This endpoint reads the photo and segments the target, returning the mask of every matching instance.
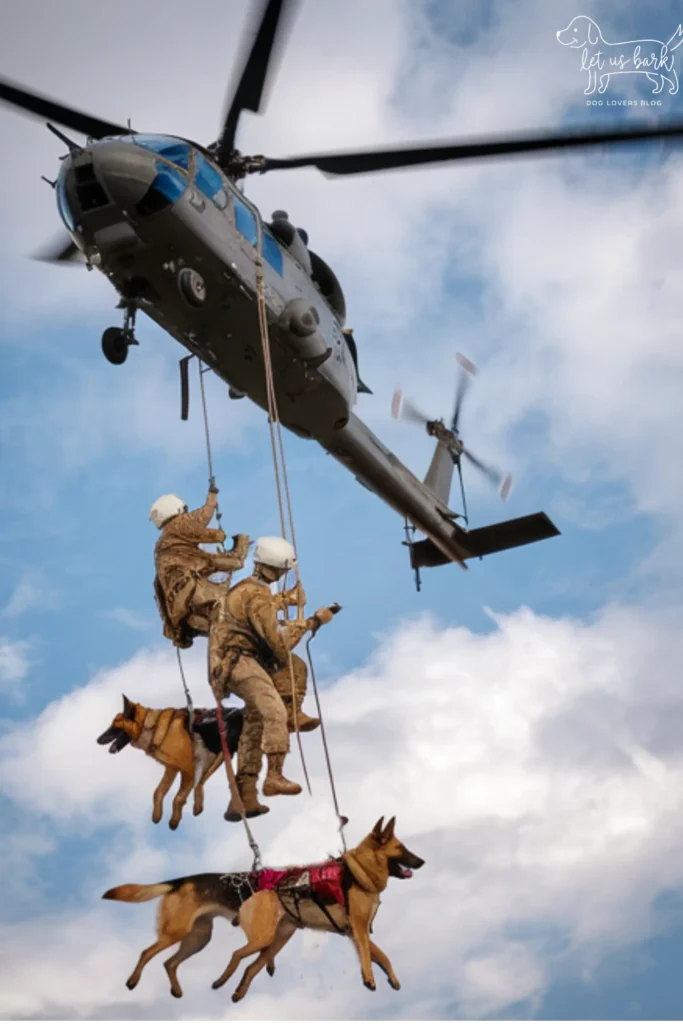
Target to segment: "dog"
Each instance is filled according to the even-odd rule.
[[[245,972],[231,1000],[238,1003],[245,996],[254,978],[265,966],[272,977],[275,969],[274,959],[298,929],[307,928],[338,933],[350,937],[359,954],[363,984],[373,992],[376,987],[372,969],[373,961],[384,971],[393,989],[401,988],[388,956],[370,939],[371,927],[389,878],[407,879],[425,862],[408,850],[395,835],[395,817],[384,826],[383,817],[357,847],[323,864],[276,871],[271,869],[229,874],[201,874],[150,885],[125,884],[109,890],[101,898],[137,903],[163,897],[158,913],[156,942],[141,953],[138,963],[125,985],[134,990],[148,961],[164,950],[180,942],[180,949],[164,963],[174,997],[181,998],[182,992],[177,975],[179,964],[203,949],[211,939],[214,918],[222,917],[243,928],[247,944],[234,952],[223,974],[212,985],[216,990],[232,976],[243,958],[258,954]]]
[[[204,784],[224,762],[216,711],[194,710],[193,738],[188,729],[188,709],[152,709],[133,702],[123,695],[123,712],[116,715],[110,726],[97,740],[100,745],[110,744],[109,753],[116,754],[130,743],[163,765],[166,771],[154,793],[152,821],[159,824],[163,815],[163,801],[177,774],[181,773],[181,784],[175,797],[169,826],[173,831],[178,827],[187,798],[194,786],[194,816],[202,814],[204,803]],[[228,748],[232,756],[237,749],[243,725],[243,710],[236,708],[223,708]]]
[[[676,31],[666,43],[659,40],[647,39],[610,43],[605,40],[598,25],[589,17],[582,15],[573,18],[566,28],[557,32],[556,36],[561,45],[582,50],[581,69],[588,72],[588,85],[583,93],[587,95],[594,93],[596,89],[602,94],[606,91],[612,74],[645,74],[654,85],[652,95],[659,95],[668,81],[670,94],[677,94],[679,86],[677,73],[675,69],[673,52],[683,41],[683,26],[679,25]]]

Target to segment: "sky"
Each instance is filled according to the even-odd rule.
[[[431,440],[389,413],[396,385],[433,416],[449,414],[460,350],[480,368],[463,410],[462,435],[477,455],[513,473],[515,485],[506,506],[475,473],[465,473],[472,526],[544,510],[562,536],[476,563],[424,571],[421,594],[414,587],[400,519],[313,444],[287,435],[286,448],[302,574],[311,610],[337,600],[344,608],[313,644],[332,759],[349,843],[360,841],[380,815],[397,815],[397,834],[427,863],[410,882],[390,881],[374,930],[403,986],[364,990],[352,946],[333,936],[298,935],[238,1007],[210,988],[236,945],[233,929],[218,922],[211,946],[180,969],[184,1000],[172,1000],[160,959],[151,962],[133,994],[123,985],[141,950],[153,940],[155,907],[100,902],[112,885],[247,868],[250,856],[241,829],[223,821],[227,785],[219,773],[208,783],[203,816],[186,815],[176,833],[149,820],[160,767],[130,748],[113,758],[95,742],[127,697],[160,708],[184,703],[174,652],[162,635],[152,594],[154,529],[147,519],[153,499],[170,490],[196,508],[205,498],[208,473],[196,381],[187,424],[179,417],[178,345],[151,322],[138,323],[139,345],[122,368],[109,365],[100,352],[100,333],[118,320],[115,292],[97,271],[40,264],[29,257],[61,231],[52,191],[39,178],[54,176],[63,147],[39,122],[0,107],[4,153],[0,194],[0,515],[0,865],[5,881],[0,918],[0,1015],[5,1019],[669,1019],[680,1017],[679,964],[683,948],[681,622],[683,362],[679,312],[683,265],[683,160],[675,143],[334,179],[309,169],[252,177],[246,188],[265,216],[284,208],[342,280],[368,394],[359,397],[357,412],[416,474],[425,475]],[[672,37],[681,17],[675,5],[485,0],[346,0],[302,0],[263,116],[243,115],[238,146],[271,156],[567,126],[682,117],[683,100],[664,91],[655,107],[647,78],[612,79],[601,106],[587,105],[579,52],[560,46],[555,35],[578,14],[591,15],[608,41]],[[119,0],[115,11],[80,0],[27,0],[0,9],[1,73],[41,93],[137,129],[214,140],[248,12],[245,0],[158,3]],[[278,518],[265,414],[206,375],[217,484],[227,533],[276,534]],[[253,828],[269,864],[312,862],[338,851],[338,840],[319,734],[303,737],[313,794],[279,802]],[[195,705],[210,703],[202,641],[184,658]]]

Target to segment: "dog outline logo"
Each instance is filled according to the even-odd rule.
[[[560,44],[575,49],[581,49],[581,70],[588,73],[588,84],[583,93],[587,96],[597,91],[604,94],[613,75],[636,74],[645,75],[653,84],[652,95],[658,95],[663,92],[666,82],[669,86],[669,95],[677,94],[679,87],[678,76],[674,67],[675,57],[674,52],[683,41],[683,24],[679,26],[667,42],[653,39],[644,39],[610,43],[605,40],[597,23],[585,15],[579,15],[572,19],[567,27],[557,32],[556,37]]]

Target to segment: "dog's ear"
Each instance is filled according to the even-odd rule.
[[[393,837],[394,833],[396,819],[394,815],[387,824],[382,833],[380,842],[383,845],[387,844]]]
[[[135,713],[135,705],[127,698],[125,694],[122,694],[124,711],[124,715],[126,718],[131,720],[134,719]]]
[[[598,43],[600,38],[600,33],[597,25],[590,19],[588,19],[588,36],[587,36],[589,44],[594,45]]]
[[[382,832],[383,828],[384,816],[382,816],[375,825],[373,830],[372,835],[377,841],[381,843]]]

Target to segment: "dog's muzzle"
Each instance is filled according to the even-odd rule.
[[[130,742],[130,738],[124,730],[116,727],[111,727],[98,737],[97,743],[101,745],[110,744],[109,753],[113,754],[117,753],[125,747]]]

